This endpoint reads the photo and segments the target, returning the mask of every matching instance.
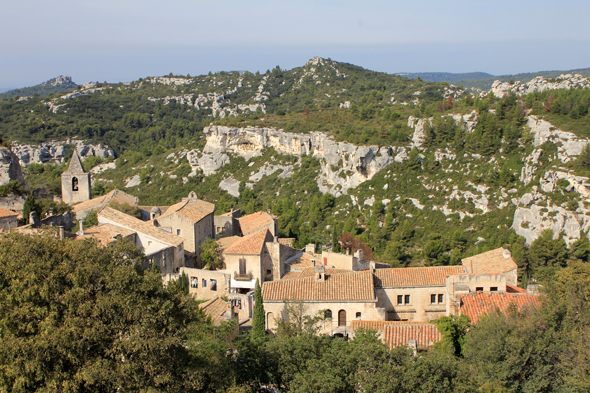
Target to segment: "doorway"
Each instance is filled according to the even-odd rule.
[[[346,326],[346,311],[344,310],[340,310],[338,313],[338,326]]]

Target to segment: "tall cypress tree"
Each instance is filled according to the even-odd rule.
[[[27,196],[27,197],[24,204],[22,214],[25,224],[29,224],[29,216],[32,211],[36,211],[36,204],[34,198],[32,194],[31,194]]]
[[[184,271],[182,272],[181,281],[181,288],[182,288],[184,292],[188,293],[188,280],[186,275]]]
[[[253,317],[252,325],[251,338],[256,341],[260,341],[264,340],[265,334],[265,314],[261,290],[258,279],[257,278],[255,289],[255,301]]]

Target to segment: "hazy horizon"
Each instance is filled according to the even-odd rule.
[[[0,88],[17,88],[35,85],[59,75],[70,75],[77,84],[93,81],[126,82],[149,76],[165,75],[169,73],[198,75],[225,70],[265,71],[278,65],[285,70],[300,66],[312,57],[319,56],[387,73],[416,72],[485,72],[496,76],[501,75],[554,70],[566,70],[590,67],[590,29],[585,28],[590,4],[569,0],[558,3],[547,1],[518,1],[499,0],[493,3],[453,0],[444,3],[432,0],[411,2],[391,1],[374,1],[362,4],[354,1],[306,1],[277,3],[266,0],[246,3],[226,0],[215,2],[175,0],[164,3],[152,0],[92,0],[81,2],[75,0],[11,2],[0,0],[3,11],[0,17],[1,41]]]

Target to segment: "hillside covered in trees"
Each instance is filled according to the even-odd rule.
[[[283,71],[279,66],[262,74],[245,72],[221,72],[209,75],[148,77],[126,84],[91,83],[63,95],[0,100],[1,137],[21,145],[38,145],[51,140],[62,140],[70,153],[75,139],[107,145],[115,151],[114,167],[94,175],[93,195],[100,195],[116,187],[138,196],[142,204],[170,205],[194,190],[200,198],[216,203],[218,214],[238,207],[245,213],[268,209],[279,216],[281,237],[294,237],[299,248],[310,242],[338,250],[338,239],[347,232],[370,246],[376,260],[398,266],[459,264],[462,258],[502,246],[510,248],[521,268],[523,282],[553,274],[571,259],[589,261],[586,215],[590,215],[586,200],[563,178],[555,178],[557,172],[582,178],[590,174],[587,148],[579,155],[563,158],[566,145],[558,137],[540,140],[531,128],[533,117],[548,122],[552,128],[571,133],[582,144],[590,135],[588,108],[590,101],[590,89],[548,90],[523,95],[509,94],[502,98],[453,87],[446,83],[434,83],[381,73],[328,59],[314,58],[303,66]],[[229,152],[231,159],[215,173],[206,175],[189,162],[189,153],[200,156],[208,141],[203,131],[210,124],[239,130],[251,127],[278,129],[304,135],[323,133],[338,142],[403,149],[408,157],[395,161],[363,183],[340,196],[321,192],[316,178],[329,166],[318,157],[287,155],[268,148],[248,158]],[[67,166],[54,161],[32,163],[25,169],[26,179],[33,187],[47,187],[52,193],[60,193],[60,174]],[[517,211],[526,212],[535,204],[541,226],[532,230],[533,222],[523,221],[515,232],[513,224]],[[579,222],[578,240],[564,231],[570,216]],[[221,185],[230,178],[240,183],[237,197]],[[84,164],[87,169],[106,163],[100,157],[89,157]],[[421,120],[423,134],[416,140],[418,124]],[[270,164],[282,169],[266,174]],[[125,188],[135,176],[138,184]],[[543,189],[549,175],[553,183]],[[343,170],[339,176],[350,176]]]

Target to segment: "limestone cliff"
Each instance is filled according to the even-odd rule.
[[[0,186],[15,180],[21,183],[25,183],[22,173],[18,158],[9,148],[4,147],[0,147]]]
[[[400,162],[407,159],[406,149],[402,147],[357,146],[350,143],[336,141],[329,135],[319,132],[314,132],[307,134],[290,133],[272,128],[234,128],[222,126],[208,126],[204,131],[208,141],[202,152],[195,150],[186,155],[193,170],[200,169],[206,175],[210,175],[229,162],[230,158],[227,153],[234,154],[248,159],[261,155],[264,149],[271,148],[282,154],[299,156],[304,155],[311,155],[319,159],[321,163],[321,172],[317,179],[318,186],[323,193],[330,193],[336,196],[346,193],[349,188],[354,188],[373,177],[376,173],[396,160]]]

